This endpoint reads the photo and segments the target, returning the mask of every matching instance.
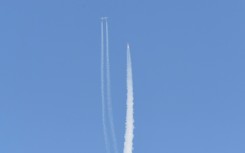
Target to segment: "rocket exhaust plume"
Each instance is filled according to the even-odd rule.
[[[127,103],[126,120],[126,127],[125,136],[124,149],[124,153],[132,153],[133,151],[133,147],[134,129],[134,113],[133,88],[132,68],[131,61],[130,48],[128,43],[127,46]]]
[[[104,136],[107,153],[110,153],[111,149],[110,141],[111,142],[112,142],[114,153],[118,153],[116,137],[113,120],[112,104],[111,99],[111,94],[110,75],[110,70],[109,51],[109,47],[108,28],[108,24],[107,19],[106,17],[102,17],[101,24],[101,85],[102,105],[102,117]],[[108,131],[110,131],[110,138],[108,132]],[[107,124],[109,124],[109,128],[108,129]]]

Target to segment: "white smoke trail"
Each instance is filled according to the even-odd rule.
[[[110,146],[108,138],[107,128],[106,121],[106,116],[105,99],[104,84],[105,84],[104,81],[104,55],[105,57],[104,52],[104,31],[103,20],[101,20],[101,87],[102,109],[102,119],[104,139],[106,147],[106,152],[109,153],[110,153]]]
[[[133,151],[133,147],[134,129],[134,110],[133,93],[133,86],[132,69],[131,61],[130,48],[128,44],[127,46],[127,104],[126,121],[126,127],[125,136],[124,149],[124,153],[132,153]]]
[[[113,119],[112,105],[111,100],[111,93],[110,76],[110,69],[109,46],[109,42],[108,29],[108,25],[107,18],[105,18],[105,22],[106,38],[106,66],[107,74],[106,72],[107,84],[107,101],[109,122],[111,131],[113,147],[115,153],[118,153],[117,142],[115,131]]]

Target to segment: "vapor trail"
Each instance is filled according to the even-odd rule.
[[[124,149],[124,153],[132,153],[133,151],[133,147],[134,129],[134,110],[133,93],[133,86],[132,69],[131,61],[130,48],[128,43],[127,48],[127,104],[126,121],[126,127],[125,136]]]
[[[107,128],[106,121],[106,109],[105,104],[106,106],[105,100],[104,83],[105,85],[104,80],[104,55],[105,57],[104,52],[104,31],[103,20],[101,20],[101,87],[102,109],[102,115],[103,129],[104,139],[106,147],[106,152],[109,153],[110,153],[110,146],[108,138]]]
[[[110,76],[110,69],[109,46],[109,42],[108,29],[108,25],[107,18],[105,18],[105,22],[106,38],[106,66],[107,74],[106,72],[107,84],[107,101],[109,122],[111,131],[113,146],[114,152],[117,153],[118,153],[117,143],[115,131],[113,119],[112,105],[111,100],[111,93]]]

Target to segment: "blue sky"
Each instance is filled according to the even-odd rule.
[[[123,150],[126,92],[126,42],[131,44],[134,79],[135,101],[135,153],[245,153],[245,131],[244,112],[245,90],[245,74],[244,70],[245,62],[245,18],[245,0],[207,0],[203,1],[189,0],[155,0],[151,1],[107,0],[44,0],[40,1],[26,0],[0,0],[0,7],[0,122],[0,153],[105,153],[101,116],[100,81],[100,16],[108,16],[111,58],[112,95],[115,123],[120,152]]]

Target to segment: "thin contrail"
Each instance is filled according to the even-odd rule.
[[[106,147],[106,152],[109,153],[110,153],[110,146],[108,138],[107,128],[106,121],[106,105],[105,100],[104,83],[104,55],[105,57],[104,52],[104,31],[103,20],[101,20],[101,87],[102,109],[102,119],[104,138],[105,143]]]
[[[113,119],[112,105],[111,100],[111,93],[110,76],[110,69],[109,46],[108,28],[108,26],[107,17],[106,19],[105,17],[105,22],[106,38],[106,66],[107,74],[106,72],[107,84],[107,101],[109,122],[111,131],[113,147],[115,153],[118,153],[117,142],[115,131]]]
[[[127,46],[127,104],[126,121],[126,127],[125,136],[124,149],[124,153],[132,153],[133,151],[133,147],[134,129],[134,110],[133,93],[133,86],[132,69],[131,61],[130,48],[128,44]]]

